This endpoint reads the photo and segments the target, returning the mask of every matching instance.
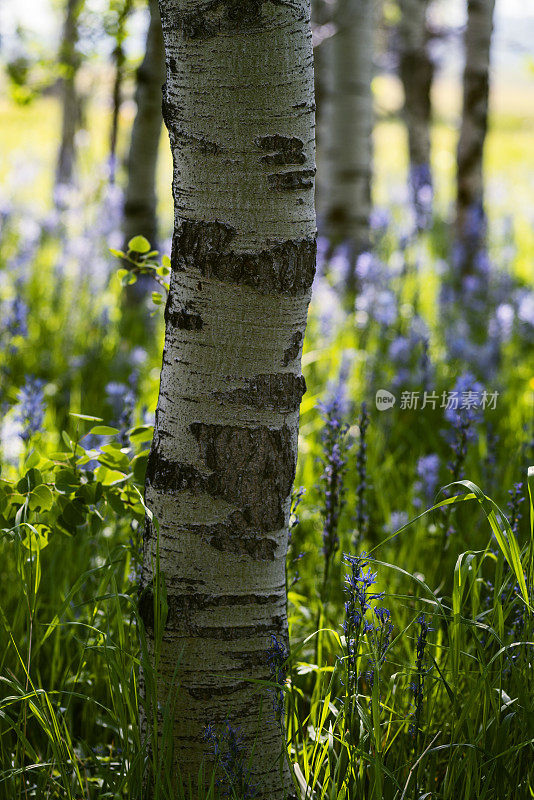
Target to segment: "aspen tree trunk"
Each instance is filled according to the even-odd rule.
[[[371,208],[371,178],[373,107],[371,83],[373,73],[374,5],[373,0],[337,0],[332,17],[337,32],[326,44],[331,67],[328,71],[327,106],[325,113],[325,140],[326,155],[324,173],[324,221],[327,232],[334,244],[344,240],[350,242],[356,255],[369,247],[369,219]]]
[[[468,18],[465,36],[465,63],[463,97],[463,116],[457,154],[457,212],[456,231],[458,247],[457,266],[462,274],[472,272],[475,267],[476,255],[484,244],[486,223],[483,201],[483,153],[487,129],[489,90],[490,49],[493,26],[493,16],[495,0],[468,0]]]
[[[126,243],[134,236],[139,234],[145,236],[155,248],[158,240],[157,220],[156,173],[162,119],[161,110],[162,96],[161,91],[165,76],[165,67],[163,41],[160,16],[157,0],[149,0],[150,18],[144,59],[137,72],[137,83],[136,94],[137,112],[133,123],[127,167],[128,182],[125,196],[124,217],[124,233]]]
[[[117,162],[117,146],[118,138],[120,109],[122,104],[122,91],[124,76],[124,67],[126,59],[126,55],[124,49],[124,41],[126,34],[126,23],[133,6],[133,0],[124,0],[124,4],[120,11],[118,16],[116,36],[116,45],[113,51],[113,59],[115,66],[115,73],[112,94],[112,115],[110,131],[109,181],[112,185],[115,181]]]
[[[404,112],[408,135],[410,170],[410,184],[418,228],[424,228],[429,224],[432,211],[432,179],[430,163],[431,144],[430,139],[431,111],[431,88],[433,76],[433,65],[427,50],[427,40],[426,15],[430,0],[401,0],[401,21],[399,26],[400,42],[400,55],[399,72],[404,89],[405,99]]]
[[[277,800],[291,790],[289,771],[283,760],[284,735],[272,709],[272,695],[248,679],[269,680],[267,653],[273,635],[287,644],[285,572],[290,495],[296,467],[299,405],[305,386],[301,371],[301,354],[315,263],[313,75],[309,0],[209,0],[160,0],[167,68],[163,112],[173,152],[175,220],[170,291],[165,313],[166,333],[155,432],[146,475],[146,501],[159,523],[160,566],[165,577],[168,611],[159,668],[160,691],[163,697],[177,665],[180,685],[174,717],[175,772],[195,787],[200,763],[211,764],[203,735],[208,723],[220,731],[226,719],[239,730],[246,759],[252,759],[250,782],[257,784],[257,798]],[[142,586],[149,584],[156,545],[155,527],[146,525]],[[149,601],[141,606],[149,636],[153,635]]]
[[[61,71],[62,101],[62,120],[61,139],[56,169],[55,186],[71,184],[74,176],[75,158],[75,135],[79,125],[81,112],[80,101],[76,86],[76,77],[80,64],[80,56],[77,51],[78,35],[78,21],[82,0],[67,0],[65,10],[65,16],[59,55],[59,63]]]
[[[321,128],[321,124],[320,120],[323,109],[323,101],[325,90],[324,62],[325,54],[325,48],[322,42],[314,43],[314,53],[315,97],[316,109],[317,131],[316,142]],[[315,31],[320,30],[330,22],[331,13],[329,4],[324,0],[312,0],[312,28],[314,31],[314,41],[315,39]]]

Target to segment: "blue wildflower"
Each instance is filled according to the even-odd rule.
[[[45,407],[43,387],[45,382],[32,376],[27,376],[25,385],[19,390],[18,395],[19,407],[17,417],[19,422],[21,422],[23,429],[20,435],[24,442],[28,442],[34,434],[41,429],[44,417]]]
[[[135,410],[136,396],[136,392],[138,380],[138,373],[133,371],[128,380],[128,385],[117,382],[109,382],[106,386],[106,391],[107,399],[113,409],[114,417],[112,421],[119,427],[120,431],[119,437],[123,446],[129,446],[129,439],[127,432],[133,425],[133,418]]]
[[[392,362],[405,364],[409,361],[413,347],[413,343],[407,338],[403,336],[397,336],[391,343],[389,347],[389,357]]]
[[[519,510],[520,505],[524,502],[525,498],[523,485],[522,481],[514,484],[512,489],[507,491],[510,496],[510,499],[507,504],[509,511],[509,517],[510,525],[514,535],[518,535],[519,523],[522,517],[522,516]]]
[[[326,601],[326,592],[331,559],[339,547],[338,527],[340,514],[345,504],[344,495],[344,478],[346,470],[346,457],[348,424],[343,421],[343,416],[345,408],[344,383],[344,375],[340,373],[340,378],[335,392],[329,400],[318,405],[324,424],[322,433],[323,451],[323,472],[320,480],[323,487],[324,504],[322,512],[323,518],[323,552],[325,559],[325,570],[323,584],[323,601]]]
[[[372,688],[374,681],[375,671],[383,665],[390,644],[394,626],[391,621],[391,612],[386,608],[376,606],[373,610],[376,620],[374,625],[369,625],[368,629],[373,656],[369,659],[367,667],[366,677],[370,687]]]
[[[366,536],[368,530],[369,518],[367,512],[367,490],[368,486],[367,477],[367,447],[366,436],[369,423],[369,417],[367,409],[367,404],[363,401],[361,408],[358,424],[359,432],[359,442],[356,459],[356,465],[358,478],[357,499],[356,530],[354,538],[354,547]]]
[[[249,771],[246,767],[246,761],[242,738],[237,730],[226,720],[223,732],[219,735],[212,724],[207,725],[204,732],[204,738],[211,748],[211,753],[215,760],[215,764],[220,768],[221,776],[215,781],[221,797],[237,797],[249,800],[257,795],[257,786],[251,784]]]
[[[284,694],[283,689],[286,680],[288,667],[287,663],[289,655],[288,651],[284,644],[278,640],[275,635],[271,635],[271,645],[267,652],[267,660],[270,667],[270,678],[277,685],[274,691],[273,708],[277,721],[281,724],[282,723],[284,707]]]
[[[392,534],[396,532],[407,524],[409,520],[409,516],[407,512],[403,511],[394,511],[391,513],[390,522],[386,527],[386,532]]]
[[[430,454],[430,455],[419,458],[416,468],[418,479],[414,484],[415,497],[414,498],[414,507],[419,508],[424,505],[428,507],[432,505],[438,484],[439,480],[439,476],[440,460],[438,454]]]
[[[427,229],[430,224],[432,213],[433,191],[431,170],[429,164],[413,164],[410,169],[410,183],[416,219],[416,225],[419,230]]]
[[[416,670],[415,679],[410,684],[410,688],[414,702],[414,710],[412,716],[412,722],[410,726],[410,732],[417,742],[418,737],[421,729],[421,721],[424,696],[425,679],[429,671],[426,664],[426,650],[428,642],[428,634],[432,629],[426,621],[425,614],[421,613],[416,621],[420,628],[416,646]]]

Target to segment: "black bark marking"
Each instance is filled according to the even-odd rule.
[[[265,2],[270,2],[274,5],[282,5],[284,0],[212,0],[203,4],[195,10],[184,14],[180,14],[172,9],[163,11],[162,22],[164,29],[178,29],[185,40],[204,39],[211,38],[225,31],[248,29],[261,26],[262,20],[262,8]]]
[[[293,335],[291,343],[289,347],[284,351],[283,358],[283,365],[287,366],[294,360],[299,356],[301,345],[303,338],[303,334],[297,331]]]
[[[313,188],[314,183],[313,178],[315,174],[315,169],[307,169],[305,170],[300,170],[277,173],[267,175],[269,186],[272,190],[279,191],[289,191]]]
[[[199,593],[195,593],[180,597],[175,595],[168,598],[169,608],[170,615],[181,613],[183,604],[183,598],[187,598],[187,605],[189,609],[194,608],[198,610],[213,608],[253,605],[264,605],[280,603],[284,603],[284,599],[283,594],[271,594],[267,595],[250,593],[248,594],[224,595],[215,595]]]
[[[254,560],[265,561],[274,561],[277,545],[277,541],[259,533],[247,525],[242,515],[238,512],[233,512],[227,521],[208,526],[193,526],[187,530],[191,533],[197,534],[211,546],[220,552],[232,553],[238,555],[246,555]]]
[[[288,137],[276,134],[256,138],[255,143],[260,149],[268,153],[260,158],[261,162],[267,165],[279,165],[302,164],[306,163],[306,156],[303,152],[304,144],[301,140],[296,137]]]
[[[169,100],[167,96],[167,82],[165,81],[162,87],[162,117],[167,128],[170,133],[174,117],[172,105]]]
[[[242,639],[252,639],[257,641],[257,638],[263,634],[271,634],[275,627],[281,629],[281,624],[276,624],[278,619],[274,618],[272,623],[259,623],[254,625],[232,626],[213,626],[207,627],[196,625],[190,625],[185,629],[189,635],[206,639],[229,641],[234,641]],[[175,627],[172,623],[167,627],[171,630],[184,630],[184,618],[179,616],[172,620],[177,623]],[[281,623],[283,618],[279,618],[279,622]]]
[[[315,102],[311,102],[305,101],[293,105],[292,108],[297,109],[306,109],[312,112],[314,114],[316,110],[316,106]]]
[[[208,473],[204,474],[193,466],[170,461],[162,455],[157,444],[153,444],[147,464],[146,483],[159,492],[167,495],[187,490],[195,494],[204,492],[214,497],[219,497],[237,507],[238,511],[230,516],[227,521],[211,526],[192,526],[191,531],[199,533],[216,549],[245,554],[258,559],[273,559],[277,542],[257,535],[282,528],[285,524],[285,508],[294,478],[296,457],[292,433],[287,425],[279,430],[261,427],[255,429],[194,423],[189,427],[198,442]],[[147,538],[152,533],[147,529]]]
[[[193,423],[189,428],[198,442],[201,456],[212,474],[209,478],[209,485],[212,492],[238,508],[247,526],[266,532],[282,528],[286,525],[285,510],[295,474],[296,456],[293,433],[286,424],[279,430],[266,427],[248,428],[198,423]]]
[[[257,409],[267,409],[284,413],[298,410],[303,396],[306,390],[305,378],[301,375],[297,376],[292,373],[280,373],[276,374],[260,374],[246,381],[245,386],[230,391],[215,393],[214,398],[216,402],[226,403],[233,403]]]
[[[224,686],[219,685],[215,685],[200,687],[183,687],[193,699],[206,701],[213,697],[218,697],[230,695],[245,688],[247,685],[247,681],[240,681]]]
[[[147,630],[154,630],[154,600],[153,591],[150,585],[148,585],[142,589],[140,587],[138,598],[138,607],[139,615],[144,625]]]
[[[170,311],[167,304],[165,311],[165,321],[167,325],[176,329],[192,331],[200,331],[203,327],[203,320],[199,314],[189,312],[185,310],[175,311]]]
[[[201,136],[195,136],[184,131],[174,128],[173,133],[175,140],[181,140],[197,148],[202,155],[217,154],[221,149],[218,143]]]
[[[172,632],[178,631],[183,634],[191,636],[231,641],[243,638],[253,638],[256,642],[263,633],[270,635],[274,631],[283,633],[285,617],[276,614],[270,622],[263,622],[255,624],[206,626],[192,621],[198,611],[215,605],[219,606],[217,598],[194,593],[195,594],[171,595],[167,596],[168,612],[166,630]],[[268,604],[277,605],[283,604],[279,595],[269,595],[267,601],[260,601],[261,596],[253,595],[244,595],[244,603],[252,605]],[[228,602],[227,605],[239,605],[239,597],[235,597],[235,602]],[[232,595],[228,600],[234,600]],[[224,595],[222,599],[224,605]]]
[[[166,494],[170,494],[182,491],[190,491],[194,493],[208,491],[209,478],[192,466],[168,460],[162,456],[157,446],[153,445],[147,463],[146,480],[156,491]],[[151,536],[149,531],[147,535]]]
[[[315,237],[299,240],[289,240],[258,252],[235,253],[229,247],[236,234],[235,228],[220,222],[206,222],[183,220],[174,236],[172,254],[173,269],[178,271],[197,270],[202,277],[251,287],[263,294],[287,294],[293,297],[310,290],[315,272],[316,246]]]

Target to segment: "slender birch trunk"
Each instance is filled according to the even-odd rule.
[[[483,154],[487,128],[489,91],[490,51],[495,0],[468,0],[468,18],[465,36],[465,69],[464,73],[463,116],[457,154],[457,210],[456,231],[458,247],[457,265],[461,273],[471,273],[475,267],[476,255],[484,244],[486,224],[483,200]]]
[[[62,116],[61,139],[56,170],[55,185],[69,185],[73,181],[75,165],[75,135],[79,125],[81,112],[81,105],[76,86],[76,77],[81,61],[77,48],[79,35],[78,30],[78,20],[83,0],[67,0],[65,8],[65,16],[59,53],[59,64],[61,72],[62,102]]]
[[[328,101],[325,116],[326,131],[324,136],[326,151],[324,178],[324,220],[327,232],[334,244],[343,241],[350,242],[356,255],[369,247],[369,219],[371,208],[371,193],[373,104],[371,86],[373,72],[374,0],[337,0],[333,14],[336,33],[326,44],[330,62],[328,73]]]
[[[325,57],[324,53],[325,49],[320,36],[318,41],[316,41],[316,31],[322,31],[330,22],[331,11],[328,3],[324,0],[312,0],[312,28],[314,32],[314,59],[315,93],[317,132],[316,140],[319,145],[318,136],[321,130],[321,124],[320,120],[323,109],[323,100],[325,92],[325,68],[324,61]]]
[[[432,178],[430,162],[431,146],[430,137],[431,115],[431,90],[433,75],[433,65],[427,50],[427,37],[426,16],[430,0],[401,0],[401,21],[399,26],[400,42],[400,54],[399,71],[405,94],[404,112],[408,135],[410,170],[410,184],[417,225],[420,229],[428,226],[432,212]]]
[[[115,181],[117,164],[117,149],[119,126],[119,120],[120,110],[122,103],[122,92],[124,76],[124,67],[126,59],[126,55],[124,49],[124,42],[126,34],[126,23],[133,6],[133,0],[124,0],[123,5],[118,15],[116,35],[116,44],[112,55],[115,68],[115,73],[112,94],[112,116],[110,130],[109,180],[112,185]]]
[[[290,791],[289,771],[283,759],[284,735],[272,709],[272,694],[248,679],[269,680],[268,650],[273,635],[287,644],[285,572],[290,496],[296,466],[299,405],[305,386],[301,371],[301,353],[315,264],[313,73],[309,0],[207,0],[160,0],[167,69],[163,110],[173,152],[175,219],[170,290],[166,311],[166,336],[155,430],[146,476],[146,501],[159,523],[160,566],[165,577],[168,611],[160,658],[159,685],[163,697],[177,665],[180,685],[174,716],[174,758],[183,782],[196,785],[200,763],[210,764],[204,733],[208,724],[220,731],[226,720],[240,732],[245,759],[251,759],[250,782],[257,784],[257,798],[277,800]],[[155,527],[147,524],[142,585],[149,586],[156,546]],[[141,605],[149,636],[153,635],[149,601]]]
[[[157,219],[156,172],[162,121],[161,107],[162,99],[161,89],[165,78],[165,66],[163,41],[160,16],[157,0],[149,0],[150,14],[150,21],[147,33],[145,55],[142,63],[137,72],[137,83],[136,94],[137,112],[133,123],[127,167],[128,181],[125,198],[123,227],[126,243],[134,236],[139,234],[145,236],[155,248],[158,240]]]

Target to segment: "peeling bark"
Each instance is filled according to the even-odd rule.
[[[431,144],[430,137],[431,115],[431,90],[434,68],[427,49],[427,40],[426,15],[430,0],[401,0],[401,21],[399,26],[400,48],[399,75],[403,84],[405,98],[404,113],[408,135],[410,170],[410,183],[417,226],[421,229],[427,227],[431,219],[433,190],[430,162]]]
[[[269,678],[267,655],[272,633],[287,642],[285,567],[291,490],[296,466],[299,403],[306,386],[299,365],[315,263],[313,80],[309,2],[305,0],[194,3],[190,0],[160,0],[167,69],[163,110],[173,153],[175,218],[170,289],[166,310],[166,336],[154,438],[146,475],[146,502],[158,520],[160,564],[165,580],[169,608],[162,646],[159,681],[163,695],[179,659],[180,688],[175,713],[174,754],[177,773],[195,787],[201,762],[211,772],[203,734],[208,723],[218,728],[227,720],[241,731],[247,759],[252,756],[251,782],[258,784],[258,798],[276,800],[290,796],[290,776],[282,758],[284,738],[272,711],[270,694],[248,680]],[[141,598],[148,598],[156,544],[154,526],[146,525]],[[149,638],[153,624],[147,599],[141,600]]]
[[[464,90],[462,123],[457,152],[457,207],[456,230],[457,241],[456,266],[461,275],[473,272],[476,266],[476,258],[485,241],[486,227],[483,194],[483,157],[488,121],[490,50],[493,27],[493,16],[495,0],[468,0],[468,20],[465,35],[465,46],[466,60],[464,74]]]

